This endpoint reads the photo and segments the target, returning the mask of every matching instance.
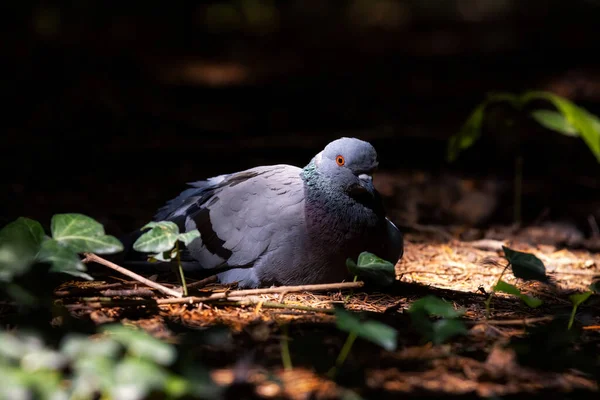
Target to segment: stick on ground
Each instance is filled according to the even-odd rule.
[[[122,267],[92,253],[84,253],[85,258],[83,261],[84,263],[89,262],[95,262],[102,265],[106,266],[132,278],[138,281],[163,293],[174,297],[181,298],[182,294],[174,290],[168,288],[162,285],[147,279],[141,276]]]
[[[327,290],[350,289],[359,288],[365,285],[361,280],[356,282],[347,282],[328,284],[302,285],[296,286],[284,286],[260,289],[240,290],[231,291],[220,293],[216,293],[203,297],[197,297],[193,296],[184,298],[182,297],[175,299],[157,299],[157,304],[165,304],[196,303],[243,296],[278,293],[286,293],[308,291],[322,291]]]

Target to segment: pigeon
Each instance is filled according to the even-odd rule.
[[[157,211],[154,221],[171,221],[177,224],[181,232],[197,229],[201,235],[188,244],[185,257],[196,261],[195,268],[214,271],[222,284],[236,283],[240,288],[280,285],[300,285],[339,282],[351,278],[345,264],[348,258],[356,259],[362,251],[369,251],[395,264],[403,256],[403,235],[386,216],[381,197],[373,185],[372,174],[378,166],[377,154],[371,143],[355,138],[343,137],[331,142],[303,168],[282,164],[257,167],[188,184],[188,188]]]

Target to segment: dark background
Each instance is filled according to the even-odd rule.
[[[183,189],[186,182],[269,163],[290,163],[302,166],[329,141],[346,134],[371,141],[380,154],[381,171],[392,173],[395,189],[387,192],[391,209],[402,209],[408,201],[428,203],[416,218],[409,207],[394,215],[422,223],[511,223],[511,191],[516,140],[522,140],[525,158],[524,219],[531,222],[541,218],[573,221],[589,235],[588,216],[600,217],[600,167],[582,140],[559,136],[526,120],[507,128],[504,122],[512,112],[501,109],[487,120],[482,139],[451,165],[445,161],[447,138],[456,133],[473,108],[491,91],[548,90],[568,98],[600,115],[600,0],[406,0],[288,1],[242,0],[191,2],[117,2],[81,1],[12,2],[3,6],[3,98],[2,169],[0,225],[22,215],[48,223],[52,213],[83,212],[105,223],[110,234],[120,234],[139,227],[152,218],[155,209]],[[491,181],[495,201],[490,218],[473,221],[438,211],[451,192],[466,187],[485,193]]]

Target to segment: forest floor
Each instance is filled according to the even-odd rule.
[[[554,316],[568,316],[572,310],[569,294],[585,291],[600,270],[600,254],[550,245],[531,245],[520,236],[506,236],[505,241],[486,239],[468,242],[459,240],[456,232],[432,228],[406,233],[404,258],[396,265],[397,280],[390,288],[378,289],[367,286],[356,289],[324,292],[290,292],[248,296],[243,302],[210,301],[191,304],[143,304],[130,301],[140,297],[118,296],[119,290],[136,288],[138,284],[103,266],[94,271],[95,282],[67,282],[56,290],[57,301],[67,306],[73,316],[99,325],[114,322],[141,327],[156,337],[186,346],[186,350],[210,367],[213,380],[220,385],[231,385],[232,398],[282,398],[299,399],[429,397],[448,395],[461,398],[521,395],[549,398],[562,398],[573,395],[597,398],[599,389],[596,378],[576,368],[581,357],[600,353],[600,304],[590,301],[580,306],[577,319],[578,333],[576,341],[564,346],[560,339],[553,339],[552,331],[542,331]],[[398,348],[394,351],[386,351],[366,341],[358,339],[335,382],[327,376],[348,334],[337,329],[332,311],[335,303],[344,303],[347,309],[364,312],[370,317],[398,329]],[[468,334],[454,337],[439,346],[425,341],[412,328],[407,311],[413,301],[430,294],[443,298],[465,312],[462,318],[468,328]],[[491,315],[486,319],[485,300],[504,268],[502,245],[534,254],[544,262],[553,285],[519,281],[508,270],[502,279],[519,287],[522,292],[543,300],[541,307],[530,308],[514,296],[496,293],[491,304]],[[232,289],[213,282],[191,289],[191,295],[203,296]],[[108,287],[114,291],[115,306],[92,299]],[[282,362],[282,346],[287,336],[292,368],[285,369]],[[215,330],[213,341],[194,341],[194,333]],[[171,273],[153,278],[166,285],[177,283],[177,275]],[[146,295],[156,299],[165,297],[157,291]],[[542,335],[525,334],[540,326]]]

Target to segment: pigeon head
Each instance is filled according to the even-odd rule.
[[[321,176],[328,178],[330,182],[341,189],[346,192],[352,197],[366,193],[373,194],[375,190],[372,181],[372,174],[378,165],[377,154],[373,146],[367,142],[354,138],[343,137],[330,143],[318,154],[313,158],[313,162],[316,169]]]

